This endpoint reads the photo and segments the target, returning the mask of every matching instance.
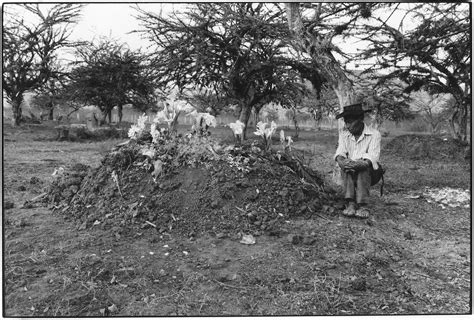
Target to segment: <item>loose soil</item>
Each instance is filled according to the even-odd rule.
[[[470,188],[470,164],[458,159],[436,159],[410,160],[388,152],[381,157],[387,168],[385,194],[381,197],[376,186],[372,193],[372,217],[366,221],[341,216],[343,206],[337,188],[330,183],[336,133],[332,131],[303,132],[291,155],[281,158],[251,152],[250,146],[234,151],[232,165],[224,159],[205,157],[193,164],[185,157],[154,180],[146,157],[136,155],[138,146],[117,146],[121,140],[85,143],[47,141],[53,129],[49,127],[19,129],[6,126],[4,130],[4,316],[163,316],[413,314],[470,314],[470,208],[445,208],[411,196],[425,187],[443,187]],[[218,127],[211,136],[226,140],[232,132]],[[48,191],[47,203],[26,201]],[[252,235],[257,243],[249,245],[240,242],[245,235]],[[61,165],[66,173],[60,177],[50,175]]]

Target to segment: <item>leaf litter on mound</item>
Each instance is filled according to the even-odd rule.
[[[98,168],[89,170],[82,180],[76,193],[71,197],[60,198],[56,195],[52,201],[66,209],[61,210],[66,215],[77,220],[81,227],[99,227],[120,232],[135,227],[150,228],[154,226],[162,233],[177,232],[190,236],[205,232],[228,236],[233,235],[271,233],[280,230],[289,218],[314,214],[334,199],[334,193],[325,183],[323,178],[316,172],[306,167],[292,154],[285,152],[263,152],[258,145],[248,143],[240,146],[223,147],[209,137],[194,136],[176,136],[157,144],[151,145],[150,141],[131,141],[127,144],[122,144],[106,155]],[[158,173],[155,166],[158,160],[161,166]]]

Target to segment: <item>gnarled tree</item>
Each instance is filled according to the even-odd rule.
[[[69,74],[69,80],[64,92],[73,100],[81,103],[98,106],[102,113],[102,123],[108,119],[111,123],[111,112],[117,105],[120,123],[123,105],[130,104],[140,110],[147,110],[155,101],[153,76],[146,57],[139,52],[132,51],[113,41],[106,40],[96,44],[92,42],[77,48],[77,60],[74,67]]]
[[[348,76],[342,65],[342,62],[337,59],[334,54],[345,55],[334,43],[334,38],[354,26],[357,20],[361,18],[366,18],[370,16],[370,7],[375,4],[355,3],[294,3],[286,3],[287,21],[293,40],[293,44],[296,50],[307,57],[311,58],[313,72],[318,75],[327,82],[329,87],[336,93],[340,107],[356,102],[357,98],[352,81]]]
[[[41,87],[50,79],[58,76],[58,70],[54,68],[54,63],[57,59],[58,49],[74,45],[68,39],[72,30],[72,25],[77,21],[81,9],[81,5],[65,4],[48,5],[38,4],[32,5],[4,4],[5,17],[2,35],[3,49],[2,88],[13,111],[13,125],[19,125],[22,116],[21,104],[25,93]],[[34,22],[28,22],[25,16],[29,14]]]
[[[452,95],[456,102],[452,107],[450,120],[453,136],[461,141],[467,142],[468,136],[468,119],[470,114],[472,101],[471,76],[471,25],[469,3],[422,3],[420,4],[406,4],[397,9],[404,14],[398,26],[391,26],[381,19],[375,19],[376,25],[366,27],[363,39],[369,43],[368,48],[362,53],[361,58],[366,59],[371,58],[377,62],[368,69],[378,71],[383,70],[386,74],[384,78],[399,78],[408,84],[406,92],[417,91],[422,88],[428,90],[431,94],[448,93]]]

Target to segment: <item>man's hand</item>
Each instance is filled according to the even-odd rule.
[[[349,171],[354,171],[356,172],[364,170],[368,168],[370,164],[369,163],[368,161],[361,159],[357,160],[349,160],[347,164],[345,165],[345,169],[342,170]]]
[[[336,159],[336,161],[341,169],[342,170],[346,170],[346,167],[351,161],[346,158],[342,156],[338,156]]]

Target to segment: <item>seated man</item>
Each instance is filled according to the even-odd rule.
[[[366,206],[368,202],[369,193],[369,189],[373,182],[374,170],[378,170],[379,166],[378,162],[380,154],[381,135],[376,129],[370,128],[364,124],[364,113],[370,110],[363,110],[361,104],[354,104],[343,107],[343,112],[337,115],[336,119],[343,117],[345,125],[339,135],[338,146],[335,155],[335,159],[341,169],[342,173],[343,188],[344,196],[347,202],[347,207],[342,213],[347,216],[355,216],[361,218],[366,218],[370,215]]]

